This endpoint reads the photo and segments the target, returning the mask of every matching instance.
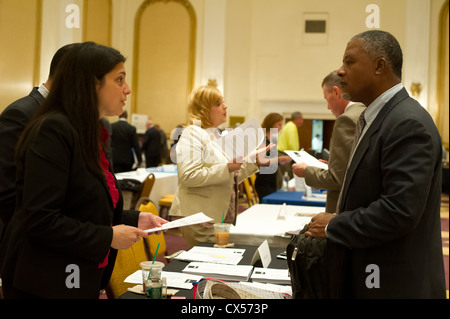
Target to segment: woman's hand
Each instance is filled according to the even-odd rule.
[[[138,222],[138,228],[144,230],[150,229],[153,228],[160,227],[164,224],[169,222],[168,221],[162,218],[151,213],[145,212],[140,212]]]
[[[122,225],[117,225],[112,227],[113,231],[113,238],[111,243],[111,247],[115,249],[127,249],[133,245],[136,242],[140,240],[140,236],[145,238],[149,235],[144,231],[135,227],[125,225],[121,224]]]
[[[228,169],[230,173],[233,172],[237,172],[241,167],[243,163],[243,161],[242,157],[237,157],[239,158],[234,158],[232,162],[227,164]]]
[[[276,144],[271,143],[265,147],[264,147],[257,149],[255,154],[256,158],[256,162],[258,166],[269,166],[271,163],[270,158],[267,157],[266,154],[273,149],[276,148]],[[251,158],[254,156],[252,155],[249,157]]]

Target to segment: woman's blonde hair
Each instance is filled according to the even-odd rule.
[[[213,124],[210,119],[210,110],[213,105],[217,105],[221,103],[222,93],[216,87],[212,86],[200,86],[192,91],[188,104],[188,112],[190,117],[191,125],[195,121],[201,121],[201,128],[206,128],[213,127]]]

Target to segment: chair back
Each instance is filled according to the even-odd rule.
[[[244,190],[247,197],[249,207],[254,205],[257,204],[258,199],[253,190],[253,188],[249,180],[249,178],[245,178],[243,182],[244,186]]]
[[[146,178],[142,184],[142,186],[139,198],[144,197],[150,197],[150,194],[152,189],[155,182],[155,177],[153,173],[150,173]]]
[[[106,293],[109,299],[114,299],[126,292],[128,288],[132,287],[136,284],[126,283],[124,281],[128,276],[140,269],[141,269],[140,264],[143,261],[153,260],[158,243],[160,243],[160,247],[158,251],[158,255],[165,254],[167,249],[163,233],[156,235],[157,234],[150,235],[146,238],[143,238],[134,244],[129,248],[125,250],[118,250],[114,268],[108,285],[106,289]],[[158,211],[156,206],[149,198],[143,197],[138,200],[135,209],[144,212],[150,212],[157,216],[158,216]]]
[[[254,195],[257,203],[259,203],[259,197],[256,190],[255,184],[256,178],[256,174],[252,174],[250,177],[251,187],[252,185]]]
[[[135,286],[135,284],[125,283],[124,280],[130,275],[140,269],[140,262],[148,260],[145,252],[144,245],[144,240],[140,240],[129,248],[125,250],[118,250],[113,272],[112,273],[109,283],[105,290],[108,298],[110,299],[114,299],[126,292],[128,288]]]
[[[148,236],[144,241],[144,245],[146,246],[146,250],[148,255],[148,260],[153,260],[155,254],[159,242],[160,246],[158,251],[158,255],[162,255],[166,253],[167,249],[166,242],[165,243],[164,233],[154,234]],[[141,197],[138,201],[136,205],[136,210],[143,212],[148,212],[153,214],[159,216],[158,210],[155,204],[147,197]]]

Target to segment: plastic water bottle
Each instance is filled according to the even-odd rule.
[[[282,190],[284,191],[288,191],[289,176],[288,173],[289,172],[285,172],[283,176],[282,186]]]

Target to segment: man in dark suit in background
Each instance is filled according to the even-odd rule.
[[[142,161],[142,157],[135,127],[127,122],[127,112],[125,109],[119,117],[119,120],[111,125],[112,132],[111,141],[113,160],[113,165],[115,173],[131,171],[134,163],[134,158],[133,151],[134,149],[138,163],[138,167]]]
[[[346,98],[365,104],[367,108],[363,113],[366,122],[353,155],[350,159],[337,207],[337,214],[322,213],[313,218],[308,226],[307,236],[326,237],[330,241],[348,248],[349,260],[348,277],[345,282],[352,298],[446,298],[442,248],[440,216],[442,146],[440,136],[432,119],[426,110],[409,95],[401,83],[402,51],[396,39],[389,33],[378,30],[370,30],[354,36],[347,45],[344,55],[342,67],[338,71]]]
[[[151,121],[147,121],[147,130],[145,133],[144,139],[142,147],[142,151],[145,152],[146,167],[157,167],[161,162],[161,136],[159,130],[155,127]]]
[[[59,62],[66,52],[77,44],[69,44],[60,48],[55,54],[51,62],[49,74],[47,81],[38,87],[34,87],[30,94],[10,104],[0,115],[0,211],[0,242],[5,229],[14,213],[16,202],[16,189],[15,191],[16,176],[15,148],[21,134],[28,123],[48,93],[51,88],[52,80]]]

